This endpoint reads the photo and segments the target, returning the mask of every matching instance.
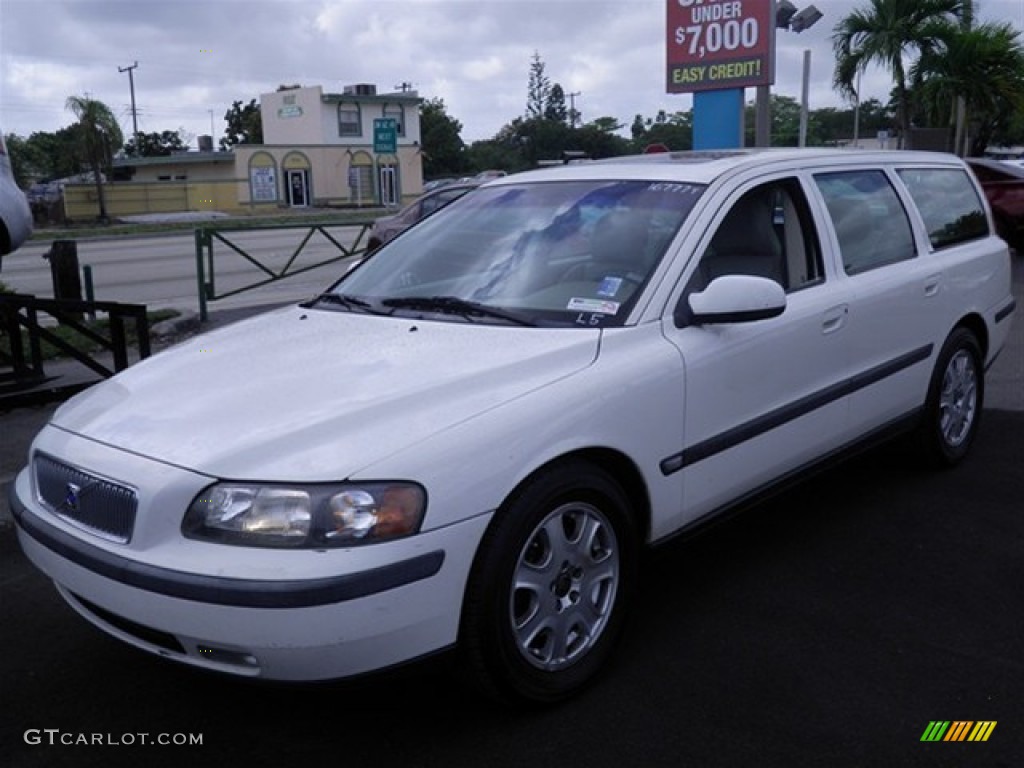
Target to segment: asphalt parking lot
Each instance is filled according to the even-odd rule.
[[[900,442],[871,451],[690,540],[676,542],[656,552],[646,564],[635,609],[611,669],[581,697],[557,708],[525,713],[500,710],[480,702],[451,679],[457,660],[447,656],[396,675],[321,686],[257,685],[200,673],[149,657],[107,637],[77,617],[22,556],[10,526],[0,523],[0,765],[14,767],[107,765],[336,765],[361,767],[468,766],[1019,766],[1024,760],[1024,576],[1024,321],[1018,308],[1011,347],[991,371],[988,405],[975,451],[959,469],[937,473],[920,469]],[[50,409],[23,409],[0,416],[0,484],[6,483]],[[935,721],[995,721],[987,742],[921,742],[924,731]],[[203,743],[162,746],[141,743],[162,736],[200,736]],[[1021,308],[1021,262],[1018,257],[1016,294]]]

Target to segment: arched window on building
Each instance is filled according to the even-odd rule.
[[[376,188],[374,176],[374,165],[372,156],[364,151],[359,151],[352,154],[349,169],[349,196],[352,201],[359,204],[364,203],[377,204]]]
[[[272,203],[278,201],[278,191],[276,162],[271,154],[261,151],[253,154],[248,162],[250,194],[250,201],[254,203]]]

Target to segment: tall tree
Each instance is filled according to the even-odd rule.
[[[926,106],[933,121],[938,122],[945,116],[952,118],[957,101],[962,100],[965,118],[976,126],[972,154],[980,154],[1001,125],[1008,124],[1013,114],[1024,107],[1024,51],[1019,41],[1020,33],[1007,23],[988,23],[968,28],[950,25],[940,47],[923,53],[910,72],[915,91]],[[961,152],[959,130],[953,151]]]
[[[556,83],[551,87],[543,117],[546,119],[567,124],[569,116],[564,90],[560,84]]]
[[[123,145],[123,134],[115,117],[109,108],[103,103],[85,96],[69,96],[66,102],[66,108],[74,114],[77,119],[81,137],[97,188],[100,221],[108,221],[105,198],[103,177],[101,171],[110,167],[114,151]]]
[[[468,170],[465,145],[461,137],[462,124],[456,119],[448,115],[443,99],[435,98],[424,101],[420,106],[421,143],[423,155],[423,168],[424,176],[429,179],[447,175],[459,175]]]
[[[527,119],[539,119],[544,117],[551,94],[551,83],[545,72],[545,66],[538,52],[535,51],[531,60],[528,82],[527,107],[526,114]]]
[[[247,105],[243,105],[241,101],[234,101],[231,108],[225,112],[224,118],[227,125],[224,135],[220,140],[219,145],[223,150],[241,144],[263,144],[262,120],[260,109],[254,97]]]
[[[937,46],[946,23],[962,18],[966,0],[868,0],[867,8],[857,9],[837,23],[832,38],[836,61],[833,81],[840,92],[851,98],[857,96],[855,84],[858,74],[871,64],[878,64],[888,69],[893,77],[897,96],[898,116],[903,138],[908,135],[910,124],[910,110],[906,56],[930,50]]]

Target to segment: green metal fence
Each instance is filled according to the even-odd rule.
[[[203,227],[195,230],[196,266],[200,321],[206,321],[208,316],[207,303],[253,289],[327,265],[364,254],[372,221],[355,221],[333,225],[321,224],[285,225],[239,228],[227,228]],[[239,237],[247,233],[271,230],[305,230],[304,234],[281,268],[275,268],[257,258],[238,242]],[[242,286],[220,293],[216,290],[216,268],[215,245],[236,253],[252,265],[256,271],[254,280]],[[335,256],[297,265],[297,260],[318,233],[336,249]],[[340,242],[349,238],[340,238],[328,231],[342,228],[356,231],[345,234],[353,235],[351,245]]]

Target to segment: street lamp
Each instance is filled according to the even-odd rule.
[[[800,11],[788,0],[777,0],[775,7],[775,29],[786,29],[798,33],[806,30],[822,18],[824,14],[811,4]],[[756,88],[755,113],[755,146],[762,147],[770,146],[770,85],[761,85]],[[804,58],[804,82],[809,78],[808,57]]]

